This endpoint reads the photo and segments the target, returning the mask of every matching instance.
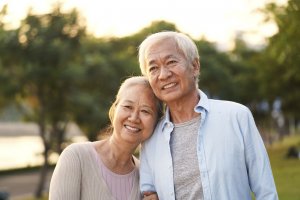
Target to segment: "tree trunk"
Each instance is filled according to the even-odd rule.
[[[44,187],[48,169],[48,153],[50,149],[50,145],[48,141],[47,142],[46,131],[46,120],[45,101],[42,94],[44,93],[39,93],[40,105],[39,118],[38,122],[39,128],[39,133],[42,140],[44,146],[44,150],[43,155],[44,161],[43,165],[40,170],[40,176],[35,195],[36,198],[41,198],[43,194]]]
[[[41,198],[43,194],[45,186],[45,184],[48,172],[49,165],[48,160],[48,155],[49,149],[48,145],[45,145],[45,149],[43,153],[44,157],[44,163],[40,170],[40,175],[38,184],[37,189],[35,193],[35,197],[37,198]]]

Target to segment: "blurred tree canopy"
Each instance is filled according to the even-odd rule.
[[[109,124],[107,112],[120,83],[127,76],[140,74],[137,58],[137,49],[142,40],[148,35],[155,32],[166,30],[179,31],[174,24],[163,21],[155,21],[149,26],[132,35],[126,37],[96,38],[85,33],[85,25],[82,18],[76,10],[65,13],[61,13],[59,4],[50,14],[36,15],[29,13],[17,30],[8,30],[3,20],[6,14],[6,6],[0,11],[0,54],[0,84],[0,108],[4,107],[14,100],[30,108],[31,112],[27,113],[26,120],[37,120],[41,125],[42,129],[50,129],[57,138],[53,143],[59,152],[61,142],[64,140],[63,132],[67,123],[72,120],[79,124],[91,141],[95,140],[99,131]],[[235,48],[230,51],[222,52],[217,49],[215,44],[203,39],[195,40],[200,54],[201,72],[199,86],[213,98],[217,98],[237,101],[247,105],[255,112],[259,104],[265,100],[271,105],[274,100],[279,97],[282,101],[282,110],[288,115],[299,118],[299,59],[299,32],[298,28],[299,18],[299,0],[290,0],[287,5],[279,6],[274,3],[268,3],[264,11],[268,21],[272,20],[278,25],[278,33],[271,37],[266,48],[258,50],[251,49],[241,37],[237,37],[235,41]]]
[[[7,6],[4,6],[2,10],[0,12],[0,110],[11,104],[17,92],[18,82],[17,78],[19,72],[14,70],[13,67],[5,67],[8,66],[15,66],[17,62],[18,57],[17,55],[15,59],[12,59],[12,58],[8,52],[12,52],[15,50],[13,49],[18,49],[18,43],[15,39],[17,34],[15,30],[6,30],[6,24],[4,23],[4,19],[7,13]]]
[[[300,0],[289,0],[286,5],[279,5],[272,3],[267,4],[264,11],[267,21],[273,21],[277,24],[278,31],[276,34],[269,38],[269,42],[266,48],[261,53],[261,65],[260,74],[259,74],[262,87],[265,95],[268,99],[273,100],[279,97],[282,102],[282,109],[286,115],[299,119],[300,115],[300,64],[300,38],[299,40],[300,32]]]
[[[0,50],[1,54],[0,63],[0,89],[1,94],[0,107],[4,107],[13,100],[29,107],[31,111],[27,116],[27,120],[40,120],[45,118],[44,127],[48,127],[61,138],[52,143],[58,145],[57,150],[64,139],[63,134],[66,123],[72,120],[79,124],[91,141],[95,140],[99,131],[109,124],[107,112],[120,83],[127,76],[140,74],[137,58],[137,49],[142,40],[150,34],[158,31],[169,30],[179,31],[174,24],[163,21],[155,21],[149,26],[132,35],[126,37],[96,38],[85,33],[85,25],[76,10],[65,13],[61,13],[59,4],[51,13],[43,15],[36,15],[29,13],[17,30],[9,30],[5,28],[4,18],[6,14],[6,6],[0,11]],[[250,107],[252,111],[256,112],[258,105],[265,100],[271,105],[274,100],[279,97],[282,101],[282,110],[288,115],[299,118],[299,79],[299,59],[298,52],[299,48],[298,31],[299,15],[299,0],[290,0],[287,5],[279,6],[274,3],[268,3],[264,11],[268,20],[272,20],[278,25],[278,33],[271,37],[266,48],[256,50],[249,48],[241,36],[235,39],[235,49],[223,53],[217,49],[215,44],[203,39],[195,40],[200,54],[201,72],[199,86],[213,98],[217,98],[238,101]]]
[[[78,74],[77,65],[79,61],[78,56],[80,52],[80,39],[85,35],[85,27],[80,25],[77,11],[73,9],[70,13],[64,14],[60,11],[60,7],[55,7],[51,13],[40,15],[34,15],[29,12],[26,18],[22,22],[19,28],[17,28],[6,43],[3,49],[5,49],[2,70],[6,72],[7,86],[13,87],[16,96],[19,100],[30,108],[30,112],[25,113],[27,120],[34,121],[39,125],[39,133],[42,139],[44,146],[44,166],[41,171],[40,183],[36,192],[36,196],[40,198],[46,176],[48,165],[48,157],[51,150],[61,152],[61,145],[64,140],[64,136],[67,124],[71,119],[71,111],[72,106],[69,99],[72,92],[74,80]]]

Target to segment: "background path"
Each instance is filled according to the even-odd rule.
[[[1,175],[0,178],[0,191],[4,191],[9,193],[10,200],[22,200],[33,196],[35,191],[36,190],[39,178],[39,170],[35,170],[37,171],[23,172],[17,172],[13,174],[5,175]],[[45,191],[47,192],[49,188],[49,185],[51,177],[53,170],[49,170],[45,186]]]

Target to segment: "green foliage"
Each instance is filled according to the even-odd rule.
[[[3,21],[6,15],[7,7],[8,6],[4,6],[0,13],[0,68],[0,110],[9,104],[11,104],[17,92],[18,81],[17,76],[18,78],[19,71],[15,70],[10,67],[6,66],[9,65],[14,65],[15,61],[17,61],[18,58],[15,58],[13,62],[11,58],[14,57],[9,55],[8,56],[7,52],[13,52],[18,46],[16,39],[15,41],[16,35],[16,31],[12,30],[8,31],[5,29],[5,25]],[[12,45],[7,45],[7,44],[11,44]],[[14,55],[17,57],[16,54]]]
[[[134,75],[141,75],[137,58],[137,48],[141,41],[150,33],[157,30],[173,30],[175,25],[164,22],[153,22],[150,26],[131,36],[122,38],[107,38],[103,39],[89,38],[83,41],[83,45],[81,50],[83,57],[81,64],[84,68],[83,80],[82,80],[80,88],[72,99],[75,103],[76,107],[74,119],[87,134],[89,139],[93,141],[97,139],[98,134],[102,129],[106,129],[108,124],[110,123],[108,119],[108,111],[111,104],[113,102],[118,89],[121,83],[126,77]]]
[[[19,103],[26,104],[30,111],[26,116],[27,120],[35,121],[39,124],[41,136],[45,145],[45,153],[54,144],[59,153],[61,150],[61,144],[64,139],[64,134],[66,125],[71,119],[71,110],[70,97],[73,91],[78,73],[78,68],[76,64],[80,61],[80,40],[85,34],[85,27],[79,23],[79,15],[75,9],[69,13],[65,14],[60,11],[60,7],[55,7],[51,14],[35,15],[28,13],[27,17],[23,20],[19,28],[15,30],[6,30],[4,25],[1,20],[0,38],[1,42],[0,49],[1,56],[0,69],[0,82],[6,84],[1,84],[0,88],[1,93],[6,96],[6,106],[10,96],[16,99]]]
[[[200,56],[200,75],[199,88],[207,93],[210,97],[215,98],[219,98],[231,100],[233,99],[232,82],[231,75],[232,75],[230,70],[232,63],[229,58],[225,53],[219,52],[213,44],[208,42],[204,40],[196,41],[198,47]]]
[[[269,98],[273,98],[279,97],[282,99],[283,107],[283,111],[290,116],[300,117],[300,95],[299,91],[300,85],[300,58],[299,54],[300,48],[300,42],[299,38],[300,32],[299,26],[300,26],[300,0],[289,0],[286,5],[280,6],[274,3],[267,4],[264,11],[268,20],[271,20],[275,22],[278,28],[278,32],[269,39],[269,43],[262,55],[261,62],[264,66],[261,70],[260,75],[262,84],[265,89],[264,90]]]
[[[28,113],[27,120],[34,120],[40,123],[44,120],[44,127],[58,131],[64,131],[64,124],[71,120],[77,122],[91,140],[96,140],[98,132],[109,124],[107,113],[121,82],[128,76],[140,74],[137,57],[137,49],[142,40],[152,33],[165,30],[180,31],[174,24],[163,21],[155,21],[149,26],[130,36],[122,38],[97,38],[85,34],[85,29],[76,10],[66,13],[62,13],[58,5],[51,13],[40,15],[28,14],[17,30],[6,30],[3,18],[6,14],[5,7],[0,13],[0,108],[7,106],[10,102],[15,101],[27,105],[32,112]],[[270,38],[269,45],[264,49],[258,51],[249,48],[242,38],[236,38],[234,50],[227,52],[220,52],[214,44],[203,39],[195,41],[198,47],[200,55],[201,72],[199,85],[201,89],[208,93],[210,97],[236,101],[248,105],[253,112],[262,100],[272,102],[277,96],[282,98],[285,112],[291,115],[299,116],[300,97],[299,88],[299,32],[298,28],[299,18],[299,0],[290,0],[286,6],[279,6],[270,3],[266,8],[266,14],[278,24],[278,33]]]
[[[133,38],[133,41],[137,41],[136,42],[135,46],[138,47],[139,44],[149,35],[153,33],[159,32],[162,31],[180,31],[176,28],[175,24],[164,21],[154,21],[149,25],[151,26],[147,27],[144,28],[140,31],[132,36],[128,37],[128,39],[132,41]]]
[[[79,61],[80,40],[85,34],[85,27],[79,23],[79,15],[75,9],[69,13],[65,14],[60,11],[60,6],[53,8],[52,14],[35,15],[28,13],[27,17],[23,20],[19,28],[15,30],[16,34],[3,46],[8,50],[4,54],[9,62],[6,62],[6,69],[9,68],[8,72],[18,72],[16,77],[18,84],[15,88],[17,93],[21,100],[27,104],[31,111],[26,116],[28,120],[36,122],[39,127],[39,131],[44,147],[43,155],[44,157],[44,164],[41,172],[40,181],[36,193],[37,198],[41,196],[48,166],[48,157],[51,150],[60,153],[62,150],[62,144],[65,140],[64,136],[68,123],[71,119],[71,110],[70,97],[73,91],[74,83],[76,79],[77,72],[75,63]],[[16,75],[16,73],[10,73],[8,76]],[[13,85],[10,81],[9,85]]]

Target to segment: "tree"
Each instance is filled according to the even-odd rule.
[[[81,80],[77,79],[79,89],[73,95],[72,101],[76,108],[73,113],[74,119],[84,131],[87,135],[90,141],[95,141],[102,129],[105,129],[109,123],[108,118],[108,110],[111,103],[123,77],[128,76],[132,71],[132,66],[130,62],[130,56],[127,56],[126,51],[123,51],[119,44],[119,40],[114,41],[113,39],[103,39],[87,38],[83,43],[82,50],[81,48],[82,59],[79,65],[84,66],[82,73]]]
[[[27,16],[16,31],[17,34],[13,35],[11,40],[6,44],[7,50],[6,55],[11,55],[16,56],[16,60],[10,57],[9,62],[5,67],[10,67],[10,77],[14,72],[18,72],[17,77],[18,83],[16,88],[19,95],[26,104],[31,108],[31,112],[27,113],[27,119],[38,123],[39,129],[39,133],[42,139],[44,146],[44,164],[41,170],[40,181],[35,195],[39,198],[42,194],[48,167],[48,157],[51,149],[55,149],[59,154],[62,149],[61,145],[64,140],[64,136],[66,127],[71,118],[71,111],[72,107],[70,97],[75,88],[73,84],[78,74],[78,65],[74,64],[80,59],[79,52],[81,39],[85,34],[85,27],[80,21],[77,11],[73,10],[69,13],[61,13],[59,4],[53,8],[52,13],[40,15],[34,15],[29,12]]]
[[[123,79],[129,76],[141,74],[138,64],[137,55],[138,46],[147,35],[153,32],[165,30],[176,30],[175,25],[164,21],[155,21],[150,26],[145,28],[133,35],[121,38],[114,37],[106,38],[96,38],[90,37],[83,41],[83,45],[81,51],[82,59],[79,65],[84,66],[83,74],[79,89],[73,96],[72,100],[76,107],[74,111],[74,119],[86,133],[90,141],[96,140],[100,133],[104,131],[109,123],[108,114],[108,110]]]
[[[261,76],[265,90],[269,98],[273,100],[280,97],[282,101],[282,109],[286,115],[295,117],[299,119],[300,115],[300,95],[299,91],[300,85],[300,58],[299,54],[300,48],[300,42],[299,38],[300,32],[299,26],[300,26],[300,0],[289,0],[286,5],[279,5],[272,3],[267,4],[264,11],[265,11],[266,20],[270,20],[276,23],[278,30],[276,34],[269,38],[269,42],[267,47],[262,55],[262,61],[263,67],[261,72]]]
[[[235,86],[235,93],[238,95],[235,95],[235,101],[239,101],[239,102],[249,106],[255,113],[255,109],[259,103],[263,98],[260,92],[259,87],[259,82],[257,78],[257,74],[260,67],[257,64],[257,59],[260,54],[260,50],[256,50],[249,47],[246,43],[241,34],[240,36],[237,36],[234,42],[235,46],[234,46],[233,50],[228,52],[230,59],[232,63],[231,68],[233,83]]]
[[[4,22],[7,12],[7,6],[4,6],[0,13],[0,56],[1,54],[0,61],[0,110],[5,107],[14,102],[17,92],[19,79],[20,70],[14,70],[14,67],[9,67],[16,65],[19,57],[17,53],[12,54],[7,52],[13,52],[20,47],[16,39],[17,33],[15,30],[7,30],[6,25]]]

